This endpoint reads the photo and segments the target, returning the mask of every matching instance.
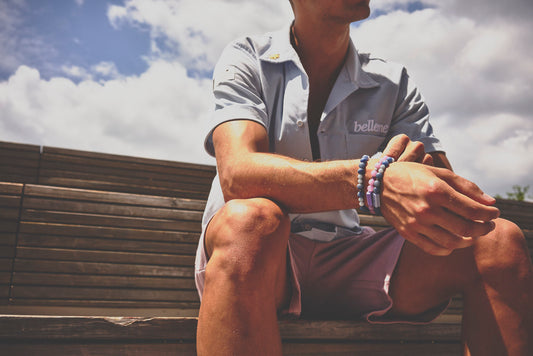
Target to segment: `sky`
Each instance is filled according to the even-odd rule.
[[[292,20],[292,13],[287,0],[0,0],[0,141],[24,143],[214,165],[214,160],[203,151],[203,140],[209,126],[212,109],[212,69],[225,45],[237,37],[277,30]],[[369,19],[352,25],[352,38],[358,50],[406,66],[410,75],[420,88],[429,106],[435,133],[441,139],[456,173],[472,180],[488,193],[505,195],[513,185],[533,185],[533,45],[533,2],[529,0],[371,0],[372,14]]]

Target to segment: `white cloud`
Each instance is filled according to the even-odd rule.
[[[293,16],[288,1],[277,1],[273,2],[268,0],[255,1],[235,0],[231,1],[207,0],[200,2],[196,0],[127,0],[124,6],[111,5],[108,10],[108,17],[112,25],[116,28],[126,25],[149,27],[152,39],[152,56],[159,57],[169,55],[176,57],[189,68],[200,70],[210,70],[216,61],[223,47],[230,41],[245,34],[260,33],[277,29],[290,20]]]
[[[186,161],[209,161],[202,146],[208,120],[207,115],[211,107],[210,80],[198,80],[187,77],[186,68],[175,62],[158,61],[153,63],[148,71],[139,76],[110,80],[102,84],[89,80],[77,84],[66,78],[42,79],[37,70],[22,65],[8,81],[0,83],[0,131],[4,140],[117,153]]]

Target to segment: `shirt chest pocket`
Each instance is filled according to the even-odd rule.
[[[382,136],[364,133],[346,133],[344,139],[345,139],[346,159],[357,159],[366,154],[370,155],[370,156],[383,149],[382,145],[384,144],[386,136]]]

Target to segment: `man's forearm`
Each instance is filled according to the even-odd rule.
[[[219,167],[222,188],[226,200],[245,198],[264,197],[274,200],[292,213],[304,213],[355,208],[357,204],[357,172],[359,161],[355,160],[320,162],[305,162],[274,154],[253,152],[241,155],[237,161],[226,167]]]

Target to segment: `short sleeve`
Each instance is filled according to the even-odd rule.
[[[248,39],[230,44],[226,47],[214,69],[213,78],[213,89],[215,108],[211,118],[212,122],[210,130],[206,136],[204,145],[207,152],[211,155],[215,155],[212,137],[212,133],[217,126],[227,121],[244,119],[258,122],[268,128],[268,118],[262,92],[260,66],[258,57],[254,50],[253,45]]]
[[[397,100],[390,129],[388,133],[389,139],[399,134],[406,134],[413,141],[418,141],[423,142],[426,152],[443,151],[443,148],[439,140],[434,134],[429,118],[429,110],[421,93],[405,69],[403,69],[398,93]]]

